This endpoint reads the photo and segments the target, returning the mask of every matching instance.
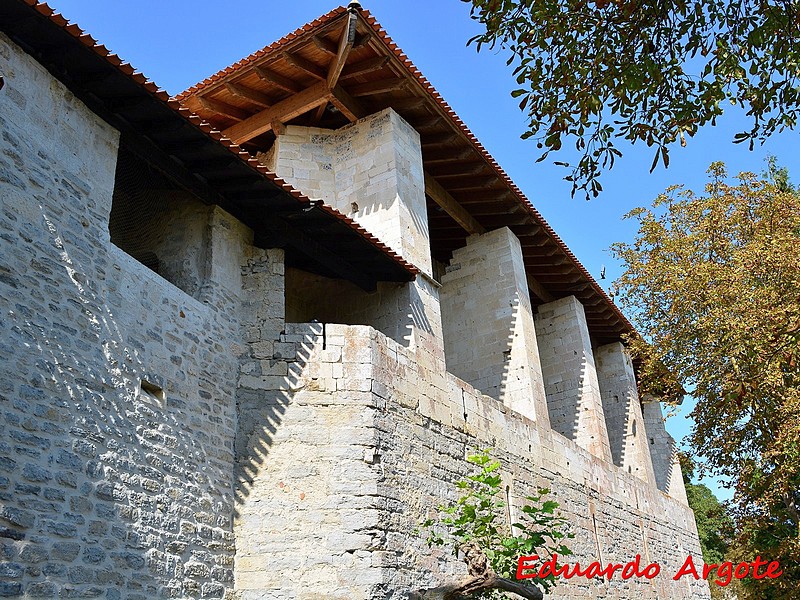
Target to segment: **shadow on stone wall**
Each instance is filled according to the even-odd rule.
[[[224,361],[210,349],[227,334],[215,325],[212,313],[192,300],[188,309],[182,293],[103,240],[103,236],[78,235],[65,224],[70,218],[41,204],[39,223],[13,223],[20,236],[8,274],[0,280],[0,291],[5,323],[0,353],[3,417],[0,465],[1,536],[13,542],[4,555],[9,583],[2,589],[28,596],[121,597],[121,590],[142,596],[223,594],[223,582],[233,579],[228,563],[234,553],[229,515],[233,501],[230,485],[231,454],[223,442],[227,431],[232,436],[232,412],[225,410],[231,377],[221,366]],[[63,179],[60,200],[69,204],[90,196],[77,182]],[[145,379],[164,392],[160,398],[141,389]]]
[[[533,369],[540,368],[538,364],[533,362],[526,347],[529,341],[525,339],[524,325],[533,326],[533,319],[529,318],[527,324],[523,314],[530,309],[517,293],[510,301],[512,306],[512,313],[509,322],[507,335],[502,346],[498,351],[502,353],[502,366],[495,394],[488,394],[499,400],[506,406],[533,420],[543,421],[536,413],[537,405],[534,396],[536,392]]]
[[[573,387],[571,401],[561,400],[557,408],[548,398],[548,408],[553,429],[568,439],[577,443],[579,436],[580,415],[583,408],[581,398],[587,380],[590,376],[589,372],[590,368],[589,362],[585,351],[581,351],[581,362],[577,380],[567,380],[558,392],[564,393],[566,385]],[[576,355],[579,350],[574,350]]]
[[[311,337],[301,342],[292,341],[274,342],[272,359],[257,359],[251,343],[243,362],[243,374],[240,379],[237,395],[238,425],[235,444],[236,467],[234,485],[235,505],[233,513],[235,520],[243,516],[242,508],[246,503],[257,480],[264,470],[266,461],[275,441],[295,392],[303,387],[303,381],[315,343]],[[324,336],[325,324],[314,324],[314,329]],[[280,334],[279,339],[287,340],[285,328]],[[254,375],[244,375],[245,371],[256,370]],[[264,374],[264,370],[270,370],[272,374]],[[246,365],[253,365],[251,370]]]
[[[616,415],[616,419],[615,423],[622,426],[622,432],[618,432],[617,435],[611,435],[611,431],[609,431],[609,440],[613,463],[621,468],[626,462],[628,445],[628,430],[634,436],[644,435],[644,429],[641,424],[636,422],[635,418],[631,424],[631,418],[634,413],[632,407],[634,399],[638,403],[638,397],[630,391],[622,395],[615,393],[610,400],[613,404],[613,408]],[[627,463],[632,465],[636,460]],[[624,415],[620,420],[619,415]],[[606,411],[604,404],[604,412]]]

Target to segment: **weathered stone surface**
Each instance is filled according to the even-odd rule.
[[[551,425],[555,430],[601,459],[611,462],[612,458],[591,342],[583,306],[573,295],[539,306],[536,318],[537,338]]]
[[[510,408],[549,427],[549,418],[532,310],[520,243],[507,227],[479,236],[470,236],[465,247],[456,251],[442,279],[441,297],[447,369],[487,395],[500,400]]]
[[[617,342],[596,348],[594,352],[598,379],[613,460],[615,465],[651,484],[655,484],[655,479],[636,382],[636,378],[632,362],[623,345]]]
[[[215,584],[213,570],[220,560],[233,557],[232,545],[213,542],[231,536],[237,360],[230,352],[240,337],[235,311],[241,289],[236,277],[249,233],[231,217],[207,208],[194,214],[199,232],[211,231],[209,261],[195,299],[111,245],[108,228],[119,134],[91,112],[45,70],[5,37],[0,35],[0,49],[9,56],[5,88],[0,97],[0,237],[0,312],[3,325],[0,349],[0,471],[10,493],[0,497],[0,523],[13,551],[5,565],[17,565],[0,588],[4,596],[144,598],[176,596],[168,590],[181,589],[185,562],[205,564],[207,571],[196,578],[200,586]],[[182,534],[180,522],[196,524],[204,510],[228,516],[206,526],[209,537]],[[162,381],[166,399],[157,406],[142,392],[141,380],[155,375]],[[178,541],[186,544],[187,552],[149,561],[148,555]],[[217,598],[219,589],[211,586],[204,592]],[[217,585],[230,589],[230,581]]]
[[[0,34],[0,54],[9,64],[0,104],[0,294],[0,531],[2,558],[0,596],[125,599],[173,598],[308,599],[395,599],[463,569],[448,553],[428,550],[413,529],[441,500],[457,496],[454,483],[469,470],[465,457],[477,447],[493,446],[502,462],[512,514],[538,486],[548,486],[575,527],[575,560],[628,561],[636,552],[670,570],[700,548],[656,404],[643,414],[658,488],[611,463],[597,379],[566,387],[558,376],[594,370],[591,347],[575,301],[532,324],[517,244],[509,231],[492,232],[474,244],[495,242],[501,274],[479,289],[500,302],[490,326],[513,337],[509,364],[520,385],[469,379],[485,392],[505,385],[515,398],[507,406],[446,371],[437,281],[432,280],[418,134],[393,112],[387,110],[334,133],[288,127],[279,162],[295,180],[348,212],[427,273],[410,284],[381,284],[374,293],[285,266],[283,250],[255,248],[251,231],[227,213],[176,190],[145,190],[158,196],[157,207],[139,225],[159,224],[158,233],[142,232],[161,257],[159,275],[110,242],[109,221],[122,177],[118,132],[96,116],[21,49]],[[559,586],[555,598],[708,598],[706,585],[664,577],[652,583],[580,582]],[[550,411],[568,401],[585,412],[574,442],[548,427],[535,350],[539,349]],[[482,272],[491,279],[491,257],[483,257]],[[306,314],[320,322],[293,323]]]
[[[464,566],[442,550],[431,552],[413,530],[445,498],[454,499],[459,494],[453,483],[471,470],[465,457],[479,447],[493,447],[501,460],[513,512],[540,487],[548,487],[571,523],[576,538],[569,543],[576,555],[569,560],[587,563],[598,559],[625,563],[637,554],[661,566],[663,574],[651,582],[645,579],[601,583],[576,580],[560,583],[551,596],[567,598],[707,599],[708,587],[690,578],[675,583],[668,574],[678,570],[688,553],[700,555],[694,519],[683,498],[671,498],[647,482],[588,452],[558,433],[515,412],[449,374],[447,395],[425,384],[424,372],[410,350],[367,327],[336,328],[336,342],[317,330],[318,325],[289,325],[282,339],[296,339],[301,360],[294,365],[293,390],[279,391],[261,411],[262,429],[255,426],[249,442],[245,510],[237,519],[236,581],[243,598],[306,598],[310,588],[331,590],[331,598],[403,598],[407,589],[430,586],[445,577],[459,575]],[[310,386],[319,370],[330,371],[340,362],[330,346],[357,344],[365,375],[382,394],[358,392],[336,381],[335,391],[320,393]],[[406,401],[403,382],[413,380],[416,403]]]
[[[644,396],[642,406],[643,417],[656,484],[659,489],[673,497],[682,499],[686,503],[686,493],[677,452],[677,446],[675,441],[665,429],[663,412],[660,403],[655,399],[649,396]]]
[[[334,131],[293,125],[286,128],[264,160],[269,168],[313,198],[318,198],[350,216],[403,257],[430,276],[432,272],[422,160],[419,134],[392,109],[386,109]]]

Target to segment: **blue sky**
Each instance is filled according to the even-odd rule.
[[[606,250],[615,241],[631,241],[636,230],[634,223],[622,221],[621,216],[634,207],[648,204],[668,186],[676,183],[701,192],[710,162],[723,160],[731,173],[764,170],[764,156],[772,153],[798,179],[800,172],[797,132],[784,132],[750,153],[745,146],[731,144],[733,134],[747,127],[747,122],[733,106],[714,127],[703,130],[683,148],[673,147],[670,168],[648,173],[654,155],[646,146],[619,146],[624,154],[612,172],[603,175],[603,195],[590,201],[570,197],[570,184],[562,180],[566,171],[547,162],[534,163],[538,155],[534,143],[520,140],[526,122],[510,92],[515,85],[503,55],[485,50],[479,54],[465,42],[480,30],[469,18],[469,5],[457,0],[414,2],[364,0],[364,4],[488,149],[598,281],[603,264],[607,268],[606,289],[621,270]],[[173,0],[52,0],[50,4],[173,95],[334,8],[333,2],[310,0],[253,3]],[[690,431],[687,419],[689,401],[678,415],[667,420],[667,428],[678,441]],[[720,490],[719,496],[730,497],[728,490]],[[571,159],[562,152],[555,160]]]

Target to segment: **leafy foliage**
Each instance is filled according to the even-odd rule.
[[[469,41],[479,48],[499,46],[508,51],[519,88],[512,92],[529,118],[529,131],[522,137],[534,137],[543,151],[540,161],[571,137],[581,157],[576,164],[556,162],[571,169],[566,179],[573,182],[573,196],[577,189],[595,197],[602,188],[598,180],[601,169],[610,168],[621,154],[614,141],[621,139],[655,148],[652,169],[660,162],[668,166],[670,145],[679,140],[682,145],[704,125],[717,121],[726,102],[742,105],[753,126],[734,137],[734,142],[761,142],[776,132],[795,127],[800,107],[800,4],[793,1],[729,0],[679,0],[671,3],[654,0],[462,0],[471,4],[471,16],[485,26],[486,32]]]
[[[567,521],[555,512],[559,504],[552,500],[541,501],[550,490],[538,489],[538,495],[526,497],[527,502],[521,509],[521,522],[509,524],[506,515],[506,504],[502,498],[502,480],[499,473],[500,463],[492,459],[486,449],[468,457],[468,461],[480,469],[477,473],[468,476],[456,484],[463,494],[454,504],[437,506],[440,516],[438,520],[428,519],[420,526],[428,531],[427,541],[429,546],[451,546],[456,556],[469,543],[476,543],[487,558],[493,570],[498,576],[509,579],[515,579],[518,559],[520,555],[531,555],[539,552],[548,556],[554,553],[564,556],[573,554],[564,544],[564,540],[574,538],[573,534],[568,532]],[[501,591],[489,590],[478,596],[485,599],[506,598]],[[552,575],[545,579],[536,579],[546,590],[556,582]]]
[[[673,187],[655,201],[653,209],[637,209],[628,216],[639,220],[639,232],[633,244],[616,244],[612,250],[624,261],[626,270],[616,285],[620,302],[633,318],[643,338],[630,338],[631,351],[642,359],[642,389],[658,388],[665,368],[684,382],[698,401],[692,415],[695,425],[690,441],[712,470],[735,484],[734,515],[736,526],[735,547],[743,559],[751,560],[757,555],[781,562],[785,575],[775,580],[747,581],[754,598],[764,597],[766,587],[788,598],[800,598],[800,528],[800,278],[800,199],[773,163],[765,179],[748,172],[739,175],[737,185],[727,184],[725,167],[717,162],[711,168],[705,196]]]
[[[694,512],[704,561],[708,564],[720,564],[726,557],[734,527],[732,518],[724,506],[706,485],[691,483],[695,467],[691,458],[683,453],[679,453],[680,462],[689,506]]]

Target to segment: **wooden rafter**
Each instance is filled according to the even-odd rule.
[[[538,281],[529,273],[526,273],[526,276],[529,292],[535,295],[542,303],[546,303],[554,301],[556,298]]]
[[[331,91],[330,101],[349,121],[354,122],[366,115],[366,111],[363,106],[340,86],[336,86]]]
[[[316,47],[332,56],[336,56],[337,52],[337,45],[333,42],[327,39],[320,36],[313,36],[312,40]]]
[[[251,114],[247,111],[224,102],[200,96],[197,100],[204,109],[236,120],[241,121],[248,118]]]
[[[433,174],[438,178],[447,178],[460,177],[468,175],[472,175],[480,173],[485,170],[486,166],[485,162],[468,162],[458,161],[451,164],[440,166]]]
[[[340,77],[342,81],[361,75],[379,70],[388,64],[390,57],[388,56],[377,56],[346,66],[342,71]]]
[[[271,129],[276,136],[285,134],[286,130],[286,126],[280,119],[274,119],[271,124]]]
[[[491,176],[481,177],[470,176],[460,179],[455,185],[454,190],[470,190],[486,188],[490,187],[496,183],[496,178]]]
[[[226,83],[225,86],[226,90],[233,96],[249,101],[263,108],[267,108],[273,104],[273,103],[269,96],[257,90],[253,89],[241,84],[233,83]]]
[[[403,78],[393,78],[391,79],[378,80],[352,86],[349,91],[352,96],[356,97],[380,94],[401,89],[405,87],[409,82]]]
[[[502,227],[508,227],[513,228],[516,226],[524,224],[528,220],[519,216],[509,215],[502,212],[490,214],[486,211],[482,214],[478,214],[470,211],[473,216],[481,219],[481,222],[490,229]]]
[[[254,67],[255,73],[262,79],[290,93],[296,94],[302,91],[302,87],[291,79],[277,73],[269,69],[262,67]]]
[[[496,190],[486,190],[476,194],[470,194],[469,197],[461,200],[464,203],[473,203],[477,204],[492,203],[501,203],[506,204],[512,200],[512,193],[507,189],[498,189]],[[513,208],[517,208],[518,205],[513,205]]]
[[[329,93],[325,82],[320,82],[250,117],[223,131],[224,135],[239,145],[272,129],[273,122],[280,121],[284,123],[328,101]]]
[[[568,264],[555,265],[545,264],[540,265],[536,265],[535,270],[539,276],[547,274],[561,274],[566,275],[571,274],[575,274],[576,270],[574,265]]]
[[[444,210],[466,231],[470,234],[483,234],[486,230],[428,173],[424,173],[425,193]]]
[[[435,133],[422,136],[421,142],[423,147],[446,144],[456,140],[460,136],[453,130],[439,133]]]
[[[425,105],[425,98],[415,96],[411,97],[394,99],[392,102],[392,106],[396,111],[412,110],[422,109]]]
[[[284,52],[283,56],[288,63],[317,79],[325,81],[327,77],[327,75],[324,68],[303,57],[298,54],[290,52]]]
[[[422,131],[437,128],[442,125],[442,119],[437,115],[426,115],[422,117],[417,118],[411,117],[407,119],[417,131]]]
[[[321,120],[328,106],[328,101],[319,105],[311,118],[311,122],[312,126],[317,126]]]
[[[472,156],[474,152],[472,148],[466,147],[465,147],[454,150],[436,150],[427,152],[423,154],[423,159],[426,164],[437,163],[441,163],[445,164],[450,162],[462,160]]]
[[[351,10],[342,32],[335,58],[329,67],[326,79],[329,90],[336,86],[349,54],[353,47],[356,37],[356,30],[358,19],[358,14],[356,10]]]
[[[354,49],[356,49],[366,45],[371,39],[371,35],[368,31],[364,33],[356,36],[353,46]]]

